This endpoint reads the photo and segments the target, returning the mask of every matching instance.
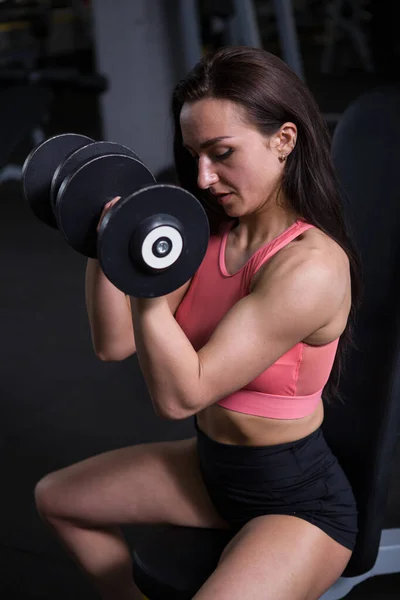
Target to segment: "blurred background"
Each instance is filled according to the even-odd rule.
[[[345,109],[363,93],[382,85],[399,83],[399,31],[400,3],[388,0],[230,0],[124,0],[18,1],[0,0],[0,251],[1,279],[0,308],[1,353],[0,366],[0,442],[1,478],[0,511],[0,591],[2,598],[52,599],[95,598],[94,593],[36,515],[33,499],[34,484],[46,473],[105,450],[148,441],[179,439],[193,434],[193,421],[161,421],[154,416],[135,356],[119,363],[101,363],[93,354],[84,301],[84,276],[86,260],[64,244],[58,233],[38,222],[23,201],[20,179],[22,163],[30,151],[38,142],[57,133],[74,132],[125,144],[138,153],[160,181],[174,181],[170,111],[171,91],[206,50],[232,44],[260,46],[284,59],[314,93],[332,134]],[[388,574],[363,583],[350,592],[348,598],[379,599],[400,597],[400,576]],[[385,518],[386,527],[400,527],[400,443],[398,447]],[[137,526],[124,530],[131,545],[145,532]]]

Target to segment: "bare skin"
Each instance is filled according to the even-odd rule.
[[[208,496],[199,471],[196,450],[196,439],[139,445],[113,451],[93,457],[48,475],[38,483],[35,491],[37,508],[42,517],[58,536],[69,553],[88,577],[104,600],[129,600],[142,598],[132,579],[131,553],[121,534],[119,526],[125,524],[172,524],[192,527],[215,528],[227,528],[226,524],[217,514]]]
[[[315,526],[296,517],[284,515],[270,515],[256,518],[246,524],[225,549],[217,568],[198,593],[194,596],[194,600],[206,600],[213,598],[220,600],[291,600],[318,600],[341,575],[352,553],[340,545]]]
[[[227,410],[219,405],[214,404],[206,408],[197,415],[197,420],[200,427],[208,436],[222,443],[245,445],[272,445],[301,439],[314,431],[322,424],[324,415],[322,399],[316,410],[310,415],[301,419],[291,420],[280,420],[254,416]],[[312,229],[307,231],[293,241],[267,263],[270,269],[274,261],[284,261],[289,254],[297,254],[300,247],[308,251],[316,247],[321,251],[335,256],[345,275],[347,267],[347,257],[334,241],[319,230]],[[342,304],[336,314],[328,324],[303,340],[307,345],[318,346],[328,344],[339,337],[345,328],[351,303],[350,281]],[[226,249],[225,262],[228,272],[233,273],[242,267],[249,258],[248,254],[239,250],[229,235]]]
[[[196,373],[197,358],[173,318],[190,282],[167,298],[141,303],[127,297],[106,281],[95,261],[89,261],[87,275],[87,303],[95,353],[103,360],[121,360],[137,351],[156,412],[165,418],[183,418],[196,414],[201,428],[213,439],[231,444],[268,445],[300,439],[318,428],[323,419],[322,401],[312,415],[293,421],[262,418],[229,411],[217,405],[208,390],[218,389],[221,395],[232,385],[254,378],[253,370],[255,361],[274,362],[276,349],[294,346],[290,330],[281,336],[268,322],[261,298],[279,314],[281,297],[293,313],[293,323],[307,333],[298,339],[309,345],[324,345],[338,338],[345,328],[351,303],[349,268],[346,255],[329,237],[312,228],[278,253],[262,268],[253,283],[252,293],[241,309],[233,311],[201,354],[205,377],[201,395],[196,395],[196,384],[190,378],[190,373]],[[39,511],[104,600],[130,600],[142,597],[132,581],[130,553],[118,525],[170,523],[183,526],[227,528],[212,505],[200,474],[194,439],[180,441],[136,446],[100,455],[46,476],[36,487],[36,503]],[[243,121],[242,116],[229,102],[207,99],[183,108],[181,121],[184,143],[198,162],[198,186],[216,193],[227,193],[224,208],[227,214],[239,218],[239,227],[229,234],[225,258],[228,271],[234,274],[257,249],[280,234],[296,220],[282,197],[278,203],[279,184],[284,168],[281,156],[290,154],[296,143],[297,129],[292,123],[285,123],[275,135],[267,139]],[[352,553],[315,526],[296,517],[270,515],[251,520],[234,538],[225,551],[214,573],[195,596],[196,600],[215,599],[317,600],[343,572]],[[310,255],[322,258],[328,269],[332,289],[325,298],[318,287],[311,290],[321,303],[301,321],[296,304],[290,296],[289,282],[303,278],[302,269]],[[237,349],[246,345],[246,328],[239,326],[244,314],[250,325],[254,314],[265,327],[271,343],[265,350],[256,328],[248,351],[254,353],[254,360],[241,364],[239,355],[227,340],[238,339]],[[183,405],[181,387],[187,387],[191,402]],[[200,142],[213,138],[220,139],[204,148]],[[223,357],[229,349],[231,355],[226,364]],[[269,288],[277,289],[275,297]]]

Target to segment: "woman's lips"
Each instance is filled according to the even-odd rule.
[[[221,194],[217,196],[217,199],[218,203],[223,205],[224,204],[227,202],[228,202],[232,195],[232,193],[227,193],[225,194]]]

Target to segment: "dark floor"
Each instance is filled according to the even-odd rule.
[[[47,600],[72,598],[76,600],[94,598],[93,592],[81,575],[52,538],[36,514],[33,501],[33,488],[38,479],[46,473],[105,450],[148,441],[178,439],[193,434],[192,422],[166,422],[155,418],[135,357],[120,363],[101,363],[93,355],[85,309],[83,291],[85,259],[67,247],[57,233],[39,223],[24,205],[19,184],[9,183],[1,187],[0,253],[2,290],[0,304],[2,339],[0,390],[0,433],[2,486],[0,520],[0,591],[5,599],[21,598]],[[102,135],[96,96],[63,91],[56,94],[46,131],[47,135],[67,131],[84,133],[98,138]],[[340,112],[361,93],[383,81],[379,76],[368,76],[361,71],[324,78],[308,67],[309,84],[325,112]],[[356,600],[393,600],[400,596],[400,575],[380,577],[361,584],[346,597]],[[385,518],[387,527],[400,527],[400,487],[397,475],[400,467],[400,447],[399,443]],[[126,528],[126,535],[131,546],[146,529]],[[12,155],[14,160],[23,159],[28,148],[25,140]]]

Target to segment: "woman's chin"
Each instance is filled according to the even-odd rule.
[[[225,212],[227,216],[234,218],[238,218],[242,216],[243,216],[241,211],[239,211],[236,207],[236,210],[234,206],[227,205],[223,207],[224,211]]]

